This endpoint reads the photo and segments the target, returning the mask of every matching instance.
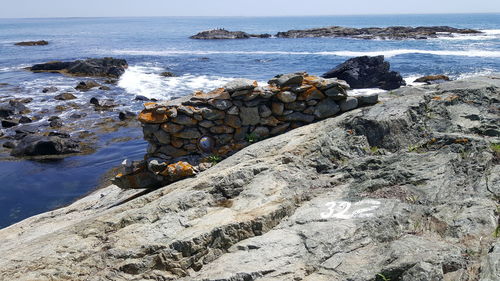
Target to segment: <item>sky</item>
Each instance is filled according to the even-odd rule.
[[[30,0],[1,0],[0,11],[0,18],[77,17],[115,17],[138,16],[255,16],[340,15],[375,14],[415,14],[438,13],[500,13],[500,0],[371,0],[352,0],[346,1],[328,0],[179,0]]]

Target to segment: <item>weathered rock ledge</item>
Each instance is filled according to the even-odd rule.
[[[370,107],[360,108],[253,144],[198,175],[155,190],[131,200],[125,200],[138,191],[124,190],[112,186],[99,190],[67,207],[30,218],[0,231],[0,280],[306,280],[310,281],[335,280],[377,281],[382,280],[471,280],[492,281],[500,279],[499,209],[500,187],[499,109],[500,97],[500,75],[449,82],[415,88],[405,87],[382,96],[382,102]]]

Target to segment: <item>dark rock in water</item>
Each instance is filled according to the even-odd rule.
[[[57,100],[69,100],[76,99],[77,97],[71,93],[61,93],[63,94],[56,95],[54,98]]]
[[[79,119],[87,115],[85,114],[87,113],[74,113],[68,117],[71,117],[69,118],[75,119]]]
[[[97,109],[105,109],[113,107],[116,107],[117,105],[118,104],[114,103],[114,100],[110,99],[99,99],[95,97],[93,97],[90,99],[90,103],[94,105],[96,108]]]
[[[175,77],[176,75],[174,73],[167,71],[165,72],[160,73],[160,76],[167,77]]]
[[[14,120],[13,120],[3,119],[5,120],[1,120],[1,124],[3,128],[8,128],[13,127],[19,125],[19,122]]]
[[[2,146],[6,148],[10,148],[11,149],[16,147],[16,146],[15,142],[11,141],[8,141],[4,142]]]
[[[19,157],[24,156],[60,155],[63,154],[76,153],[80,152],[80,147],[78,142],[66,136],[56,135],[49,136],[35,135],[28,135],[22,139],[15,148],[11,151],[11,155]]]
[[[123,120],[132,119],[136,117],[136,114],[134,112],[128,111],[123,111],[119,112],[119,119],[123,121]]]
[[[112,89],[111,88],[107,86],[100,86],[99,89],[104,91],[108,91]]]
[[[190,37],[192,39],[247,39],[252,37],[263,38],[267,38],[272,36],[269,34],[249,34],[245,32],[239,31],[230,31],[223,29],[216,29],[212,30],[204,31]]]
[[[0,117],[4,118],[12,115],[15,114],[15,108],[7,104],[2,104],[4,105],[0,105]]]
[[[107,57],[108,58],[95,59],[79,60],[72,62],[65,62],[57,61],[34,65],[27,69],[34,72],[52,72],[65,74],[73,76],[107,77],[120,77],[128,66],[126,60]]]
[[[20,120],[19,118],[19,123],[23,123],[23,124],[27,123],[31,123],[32,121],[32,119],[28,117],[24,116],[21,116]]]
[[[87,81],[83,81],[79,82],[79,83],[75,88],[76,90],[83,91],[88,91],[93,88],[98,87],[102,86],[101,85],[95,81],[91,80]]]
[[[346,81],[353,89],[366,88],[379,88],[387,90],[391,90],[396,89],[406,84],[400,74],[394,71],[389,71],[390,67],[389,61],[384,61],[384,56],[377,56],[373,57],[363,56],[349,59],[335,68],[322,75],[325,78],[337,78]]]
[[[134,100],[145,101],[149,101],[150,99],[142,95],[136,95],[134,99]]]
[[[42,92],[45,93],[50,93],[57,92],[58,90],[58,88],[53,86],[49,87],[47,87],[42,89]]]
[[[49,126],[53,128],[55,128],[62,127],[63,123],[61,119],[59,118],[57,119],[53,119],[55,120],[50,121]]]
[[[39,46],[48,45],[49,43],[49,42],[44,40],[41,40],[37,41],[28,41],[18,42],[13,45],[22,46]]]
[[[286,32],[280,32],[276,34],[276,37],[285,38],[300,38],[323,37],[343,37],[363,39],[389,39],[393,40],[410,39],[424,39],[442,37],[450,37],[453,33],[466,34],[473,34],[482,33],[481,31],[470,29],[462,29],[445,26],[408,27],[398,26],[394,26],[382,28],[375,27],[363,28],[355,28],[336,26],[330,26],[332,27],[317,28],[301,30],[290,30]]]
[[[450,81],[450,79],[448,76],[444,75],[430,75],[426,76],[423,76],[413,81],[416,82],[421,83],[434,84],[441,83],[446,81]]]
[[[13,102],[19,102],[25,104],[29,103],[33,101],[33,98],[18,98],[10,100]]]

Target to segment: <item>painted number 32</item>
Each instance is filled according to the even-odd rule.
[[[374,200],[366,200],[354,203],[344,201],[334,201],[326,203],[325,206],[327,206],[328,210],[327,212],[323,212],[319,215],[324,219],[331,218],[345,219],[360,218],[364,218],[374,216],[373,211],[379,208],[381,202]]]

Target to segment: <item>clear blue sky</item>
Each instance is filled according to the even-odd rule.
[[[436,13],[500,13],[500,0],[351,0],[347,1],[325,0],[208,0],[2,0],[0,7],[0,18],[39,17],[79,17],[132,16],[276,16],[299,15],[329,15],[364,14]]]

